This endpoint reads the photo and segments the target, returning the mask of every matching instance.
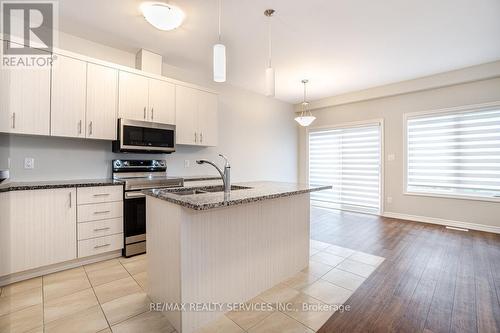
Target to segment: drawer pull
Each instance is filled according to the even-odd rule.
[[[94,229],[95,232],[100,231],[109,230],[110,228],[111,227],[107,227],[103,228],[98,228]]]
[[[97,197],[108,196],[111,194],[107,193],[102,193],[100,194],[95,194],[92,196]]]
[[[109,242],[108,244],[100,245],[98,245],[94,246],[94,250],[95,249],[106,247],[111,245]]]
[[[97,211],[93,213],[95,214],[105,214],[110,213],[110,210],[105,210],[107,211]]]

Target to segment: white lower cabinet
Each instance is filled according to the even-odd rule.
[[[2,193],[0,197],[0,207],[2,208],[0,228],[0,276],[16,273],[74,259],[77,257],[76,218],[76,189],[71,187],[66,189],[57,189],[22,191],[17,191]]]
[[[78,211],[77,215],[78,233],[78,257],[80,258],[122,249],[124,240],[123,233],[123,186],[114,186],[78,188]]]

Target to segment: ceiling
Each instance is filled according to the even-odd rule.
[[[276,98],[293,103],[299,102],[302,98],[301,80],[307,77],[310,81],[308,92],[310,100],[331,96],[493,61],[500,59],[500,0],[347,0],[223,0],[222,39],[226,46],[228,60],[227,77],[228,83],[260,93],[265,92],[265,70],[267,54],[267,21],[262,12],[267,8],[274,8],[276,12],[273,22],[273,66],[276,71]],[[60,0],[59,5],[59,26],[61,31],[128,51],[145,48],[163,55],[164,61],[174,66],[202,72],[208,79],[211,75],[212,47],[217,37],[217,0],[173,0],[169,2],[182,8],[188,17],[179,29],[168,32],[156,30],[143,19],[138,9],[141,0]]]

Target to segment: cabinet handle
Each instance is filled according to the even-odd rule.
[[[155,119],[154,118],[154,108],[151,108],[151,120]]]
[[[194,136],[194,140],[196,144],[197,142],[197,134],[195,131]]]
[[[81,119],[78,123],[78,134],[81,134],[82,132],[82,121]]]
[[[94,246],[94,249],[102,248],[103,247],[110,246],[111,245],[109,242],[108,244],[100,245],[98,245]]]
[[[144,107],[144,114],[143,118],[146,119],[146,107]]]
[[[69,208],[72,208],[72,192],[69,192]]]
[[[204,142],[203,141],[203,133],[200,133],[200,143]]]
[[[95,232],[100,231],[109,230],[110,228],[111,227],[107,227],[103,228],[98,228],[94,229]]]
[[[17,113],[13,112],[12,119],[12,128],[15,129],[16,127],[16,114]]]
[[[97,211],[93,213],[95,214],[103,214],[110,213],[110,210],[105,210],[107,211]]]
[[[100,194],[96,194],[92,195],[95,197],[108,196],[111,194],[107,193],[101,193]]]
[[[90,121],[89,126],[89,135],[92,135],[93,133],[93,123],[94,122]]]

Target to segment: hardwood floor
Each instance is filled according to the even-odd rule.
[[[385,257],[385,261],[357,290],[345,304],[351,307],[350,311],[335,313],[318,332],[500,332],[500,235],[472,231],[466,232],[448,230],[441,226],[361,214],[311,208],[311,238],[317,240]]]

